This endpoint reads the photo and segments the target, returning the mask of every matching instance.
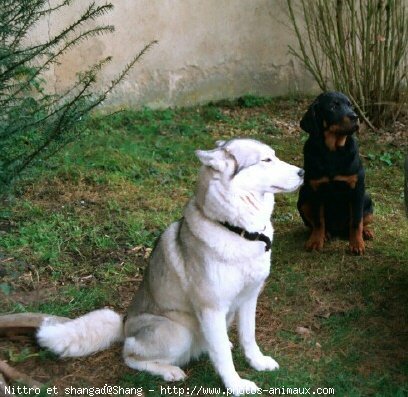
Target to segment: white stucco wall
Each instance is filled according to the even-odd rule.
[[[285,22],[284,3],[280,0],[111,0],[115,7],[113,11],[99,19],[99,23],[113,24],[116,29],[114,33],[89,40],[72,50],[62,58],[62,62],[51,69],[47,77],[49,86],[59,92],[69,85],[77,72],[89,65],[109,55],[113,55],[113,61],[104,69],[99,83],[100,87],[105,86],[118,74],[123,66],[150,41],[158,40],[158,44],[151,49],[135,67],[124,82],[113,92],[108,101],[110,105],[138,107],[144,105],[153,107],[186,106],[218,99],[238,97],[247,94],[278,96],[313,90],[313,84],[309,76],[288,53],[288,44],[296,45],[295,37]],[[79,16],[81,11],[89,4],[88,0],[78,0],[67,9],[43,21],[30,36],[30,41],[38,41],[56,33]]]

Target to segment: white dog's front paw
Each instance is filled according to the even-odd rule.
[[[172,382],[184,380],[187,376],[184,371],[180,368],[175,366],[168,366],[163,374],[163,376],[164,380]]]
[[[272,357],[268,356],[261,355],[253,359],[249,359],[249,362],[251,366],[255,369],[259,371],[271,371],[279,369],[279,365]]]
[[[227,392],[228,395],[232,395],[237,396],[245,394],[256,394],[259,389],[257,385],[253,382],[245,379],[239,378],[233,382],[226,384]]]

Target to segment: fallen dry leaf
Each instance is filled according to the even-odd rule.
[[[312,333],[312,331],[308,328],[300,326],[298,326],[295,331],[300,335],[305,336],[310,336]]]

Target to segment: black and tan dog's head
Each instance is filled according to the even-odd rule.
[[[300,127],[305,131],[311,135],[323,135],[326,144],[330,150],[336,150],[336,148],[345,144],[347,136],[351,135],[359,129],[358,116],[354,111],[351,103],[348,97],[339,92],[326,92],[319,95],[310,106],[300,122]]]

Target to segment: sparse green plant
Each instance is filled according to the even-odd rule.
[[[201,114],[204,120],[208,122],[217,121],[221,121],[226,119],[226,117],[219,108],[213,105],[209,105],[204,107],[203,106]]]
[[[49,38],[39,43],[28,44],[27,39],[34,26],[46,17],[51,17],[56,11],[60,12],[69,7],[74,0],[63,0],[51,6],[47,0],[2,0],[0,10],[0,189],[3,188],[35,162],[43,161],[81,134],[80,125],[86,115],[103,101],[109,92],[123,80],[129,71],[154,42],[149,44],[127,64],[119,75],[102,92],[95,92],[95,84],[100,71],[112,58],[106,57],[85,71],[78,72],[77,79],[65,92],[59,94],[49,93],[45,86],[44,72],[60,61],[61,57],[84,40],[112,32],[115,28],[110,25],[87,26],[88,22],[93,22],[113,9],[113,5],[109,3],[98,5],[93,1],[74,22]]]
[[[5,295],[9,295],[11,291],[11,287],[10,284],[6,283],[0,283],[0,292],[4,294]]]
[[[237,99],[237,104],[242,107],[245,108],[250,108],[263,106],[271,101],[271,99],[266,97],[262,97],[250,95],[246,95]]]
[[[402,152],[398,150],[393,150],[395,151],[382,151],[384,152],[378,154],[370,153],[369,152],[367,156],[369,160],[373,161],[377,161],[384,164],[388,166],[391,166],[401,161],[403,158]]]
[[[9,360],[13,363],[18,363],[23,362],[29,359],[34,357],[38,357],[39,353],[35,352],[32,352],[30,348],[26,347],[23,347],[21,351],[17,352],[17,353],[12,350],[9,350]]]

